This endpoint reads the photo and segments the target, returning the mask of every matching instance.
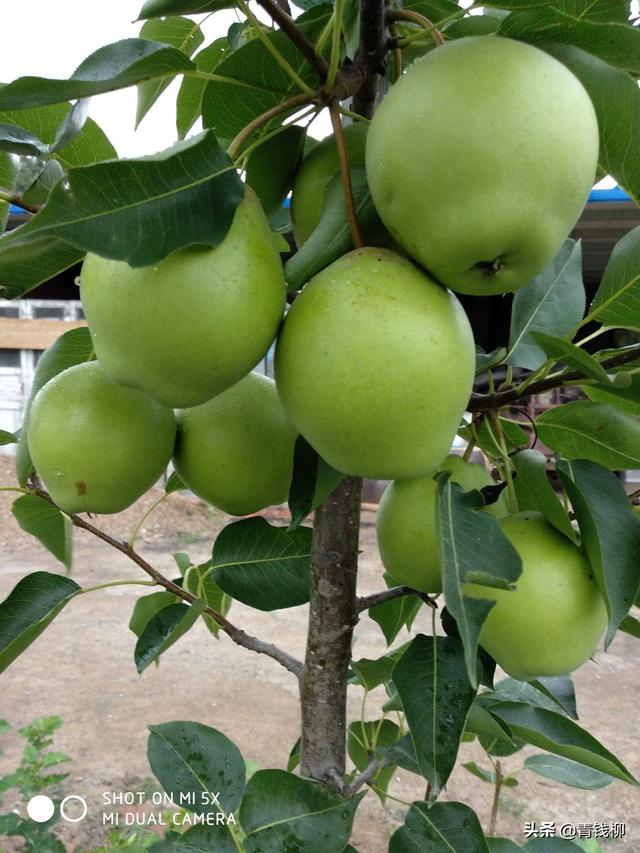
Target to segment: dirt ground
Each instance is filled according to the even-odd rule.
[[[233,739],[246,757],[262,767],[284,767],[299,726],[298,697],[293,677],[271,660],[235,646],[224,636],[215,642],[200,623],[163,656],[161,664],[137,675],[133,660],[135,637],[126,627],[136,598],[150,591],[144,587],[121,586],[77,598],[2,676],[0,715],[16,729],[37,717],[55,714],[65,719],[54,745],[74,758],[63,793],[81,795],[88,801],[89,815],[82,823],[65,825],[60,833],[70,851],[101,843],[106,833],[101,826],[105,791],[160,790],[151,776],[146,757],[147,725],[172,720],[195,720],[216,727]],[[525,821],[583,824],[625,822],[626,837],[606,844],[604,850],[640,851],[639,790],[619,782],[599,791],[578,791],[524,772],[519,777],[519,785],[503,794],[497,832],[521,841]],[[581,723],[640,777],[640,749],[636,733],[640,668],[637,641],[620,634],[609,651],[583,667],[575,678]],[[212,541],[225,518],[200,502],[175,493],[145,523],[138,545],[145,558],[170,575],[175,575],[171,553],[185,550],[195,561],[208,558]],[[0,493],[0,600],[4,598],[23,575],[37,570],[60,571],[60,567],[44,549],[20,531],[10,513],[11,495]],[[267,615],[234,603],[230,619],[265,640],[273,640],[297,657],[303,657],[307,612],[304,606]],[[83,531],[75,531],[74,579],[85,586],[122,578],[138,578],[138,568]],[[402,821],[407,806],[390,798],[384,808],[371,792],[358,809],[352,842],[360,853],[386,853],[389,836]],[[452,775],[445,797],[472,805],[486,829],[493,790],[459,765]],[[367,512],[363,524],[360,593],[382,589],[380,563],[375,547],[374,514]],[[387,651],[380,630],[365,616],[358,627],[354,657],[375,657]],[[154,495],[148,495],[126,513],[99,520],[104,528],[125,538]],[[425,784],[417,777],[399,770],[389,791],[402,802],[423,798]],[[17,766],[21,744],[10,734],[1,740],[0,777]],[[476,743],[461,747],[461,760],[488,764]],[[381,695],[374,690],[367,700],[367,719],[377,719]],[[350,718],[359,719],[362,690],[351,688]],[[11,461],[0,455],[0,484],[12,483]],[[519,768],[528,750],[503,761],[507,771]],[[413,631],[428,630],[429,615],[420,614]],[[4,806],[14,805],[9,795]]]

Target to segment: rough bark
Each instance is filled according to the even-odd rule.
[[[383,0],[361,0],[360,7],[361,18],[360,35],[360,45],[356,57],[356,62],[363,68],[365,81],[353,99],[352,106],[354,111],[365,117],[370,118],[383,94],[382,88],[383,78],[379,75],[384,74],[384,64],[388,46],[388,32],[385,17],[386,6]]]
[[[346,477],[315,512],[312,558],[311,598],[305,667],[301,685],[302,725],[301,748],[301,774],[339,788],[345,773],[346,751],[346,711],[347,677],[351,651],[353,630],[358,618],[356,590],[361,493],[362,481],[358,478]]]

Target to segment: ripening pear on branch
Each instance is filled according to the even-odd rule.
[[[294,448],[297,433],[288,420],[280,403],[273,380],[256,373],[250,373],[230,388],[201,406],[177,412],[178,428],[174,464],[183,482],[203,500],[232,515],[246,515],[286,500],[292,475]]]
[[[224,240],[215,248],[196,246],[178,250],[153,267],[132,268],[126,263],[88,254],[81,272],[81,297],[100,365],[113,380],[141,390],[165,405],[181,409],[202,404],[238,381],[258,363],[273,341],[284,310],[285,290],[281,261],[260,203],[251,190],[247,190]]]
[[[276,383],[283,405],[294,426],[330,465],[344,473],[375,478],[398,479],[420,476],[435,471],[450,448],[472,388],[475,364],[474,340],[466,315],[455,296],[432,281],[409,260],[385,249],[367,248],[351,251],[314,277],[290,309],[276,347]]]
[[[437,484],[432,475],[408,480],[395,481],[386,488],[379,505],[377,516],[377,538],[380,555],[385,568],[397,582],[428,594],[442,593],[442,583],[440,553],[436,521]],[[460,484],[465,491],[476,490],[495,485],[490,475],[482,465],[466,462],[458,456],[451,454],[439,466],[441,470],[452,472],[451,481]],[[504,492],[496,502],[488,505],[483,510],[497,518],[502,518],[507,512]]]
[[[513,291],[531,281],[553,257],[579,217],[595,179],[599,147],[598,124],[591,100],[580,82],[562,63],[534,46],[497,36],[467,37],[436,48],[414,63],[384,98],[371,123],[367,139],[366,162],[368,180],[375,206],[386,227],[404,250],[444,285],[463,294],[486,295]]]
[[[523,512],[506,517],[501,523],[502,530],[522,558],[522,574],[516,582],[515,590],[501,590],[475,584],[464,584],[464,595],[496,602],[483,625],[479,642],[507,673],[518,680],[527,681],[543,676],[553,676],[572,673],[593,655],[607,622],[607,611],[586,554],[555,528],[539,512]]]
[[[116,384],[105,375],[95,360],[71,367],[51,379],[35,396],[30,412],[28,426],[28,446],[35,468],[55,503],[66,512],[117,513],[130,506],[160,478],[170,460],[175,438],[176,426],[173,412],[139,391]]]

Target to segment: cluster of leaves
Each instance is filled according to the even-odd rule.
[[[0,778],[0,795],[15,789],[24,803],[34,796],[46,791],[55,797],[68,773],[61,773],[55,769],[71,760],[66,754],[48,749],[52,746],[54,733],[62,724],[62,720],[55,716],[38,719],[19,730],[18,734],[27,741],[18,768],[12,773]],[[59,819],[56,810],[53,817],[45,823],[37,823],[24,819],[14,811],[0,815],[0,836],[24,839],[23,849],[25,853],[65,853],[65,848],[51,831]],[[11,728],[6,721],[0,719],[0,735],[7,734]],[[59,805],[59,799],[54,799],[55,804]]]
[[[143,8],[141,37],[112,44],[89,56],[67,81],[25,77],[0,89],[0,185],[29,205],[46,204],[27,224],[0,238],[0,283],[3,295],[17,297],[72,265],[88,250],[140,266],[153,264],[183,245],[216,244],[224,238],[241,194],[240,167],[278,230],[287,227],[281,208],[305,145],[305,129],[290,122],[289,98],[319,88],[318,73],[281,31],[247,21],[207,46],[199,24],[183,15],[217,12],[226,1],[149,0]],[[508,679],[493,686],[491,661],[478,652],[478,637],[489,607],[462,595],[465,581],[503,589],[518,579],[520,560],[493,518],[480,512],[484,495],[464,492],[443,477],[439,481],[439,520],[447,611],[441,615],[447,637],[419,635],[376,660],[352,661],[351,682],[367,691],[384,684],[389,698],[379,718],[352,723],[347,744],[354,768],[348,783],[378,759],[371,786],[383,799],[396,766],[420,775],[429,783],[429,798],[411,806],[404,825],[391,839],[390,851],[461,849],[461,837],[479,851],[509,849],[508,842],[485,837],[476,815],[464,804],[436,802],[456,762],[460,742],[477,737],[492,767],[466,766],[471,773],[496,785],[499,775],[495,759],[530,744],[549,754],[527,757],[525,769],[578,787],[599,787],[614,780],[634,781],[622,763],[577,724],[570,679],[543,679],[528,685]],[[549,410],[536,418],[535,433],[556,456],[555,473],[566,494],[562,504],[551,486],[546,456],[528,447],[531,437],[509,413],[480,408],[460,435],[480,447],[509,480],[519,508],[539,510],[560,533],[586,549],[608,610],[607,646],[619,629],[640,637],[640,624],[629,612],[639,592],[640,523],[614,471],[640,468],[640,354],[637,347],[589,353],[577,337],[580,330],[640,329],[640,229],[633,230],[617,245],[595,297],[587,309],[578,244],[568,239],[552,263],[514,298],[509,345],[477,358],[479,381],[505,375],[505,406],[537,387],[577,386],[588,397]],[[300,438],[290,495],[291,523],[286,529],[254,517],[229,524],[215,541],[210,561],[196,565],[184,554],[175,555],[179,576],[174,583],[196,597],[189,606],[174,591],[155,592],[138,600],[129,624],[136,637],[134,660],[139,673],[158,659],[201,618],[215,637],[221,626],[205,608],[225,617],[234,599],[263,611],[299,606],[309,600],[311,529],[301,524],[341,478]],[[166,849],[264,850],[300,849],[345,850],[359,796],[347,797],[294,775],[296,749],[287,770],[261,770],[248,781],[241,753],[219,732],[197,724],[177,722],[153,727],[149,745],[150,764],[164,788],[174,794],[221,790],[225,814],[237,813],[237,824],[192,828]],[[533,3],[508,0],[483,4],[484,15],[471,15],[451,0],[409,0],[403,7],[431,19],[448,39],[492,32],[537,44],[567,65],[583,83],[595,105],[601,131],[600,170],[614,176],[634,200],[640,199],[640,162],[634,155],[640,116],[638,28],[630,25],[628,4],[614,0]],[[177,144],[161,154],[139,160],[118,160],[104,132],[86,117],[86,98],[119,88],[137,86],[139,123],[175,76],[183,76],[176,106]],[[38,571],[22,579],[0,607],[0,671],[10,664],[73,598],[85,591],[69,577]],[[335,181],[327,193],[322,218],[313,236],[284,266],[289,287],[295,289],[351,247],[341,185]],[[15,519],[69,568],[71,564],[71,521],[28,484],[32,465],[23,439],[18,446],[18,479],[25,492],[14,504]],[[355,3],[304,3],[296,24],[309,41],[327,43],[326,28],[339,22],[340,56],[356,60],[357,18]],[[39,361],[33,393],[60,370],[94,357],[87,330],[66,333]],[[389,645],[412,626],[423,600],[406,594],[369,610]],[[365,230],[376,218],[363,169],[354,168],[352,180],[357,215]],[[406,56],[434,49],[429,34],[405,22],[397,33]],[[266,110],[284,109],[252,132],[242,136]],[[204,132],[185,139],[199,119]],[[3,433],[3,444],[19,438]]]

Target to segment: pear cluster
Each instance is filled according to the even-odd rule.
[[[344,255],[312,277],[286,313],[283,268],[264,211],[248,188],[225,238],[216,248],[186,247],[154,266],[134,269],[125,263],[88,254],[81,273],[81,297],[98,359],[59,373],[36,394],[29,417],[28,444],[35,466],[55,502],[66,512],[114,513],[130,505],[154,483],[172,458],[180,478],[197,496],[232,515],[246,515],[285,500],[291,483],[295,441],[300,433],[325,461],[345,475],[391,480],[380,505],[376,530],[384,568],[399,582],[431,595],[442,591],[434,474],[444,469],[467,491],[493,484],[484,468],[447,455],[463,417],[475,376],[475,344],[467,316],[452,290],[481,296],[515,290],[530,281],[554,255],[578,217],[594,179],[598,156],[598,128],[590,98],[575,77],[555,59],[529,45],[494,36],[462,39],[438,48],[416,62],[388,93],[370,125],[350,125],[344,134],[352,168],[364,168],[381,223],[366,245]],[[510,674],[523,679],[568,672],[591,656],[607,617],[585,553],[533,512],[509,515],[503,498],[482,510],[494,516],[523,559],[523,572],[514,592],[466,585],[465,594],[495,602],[481,634],[481,643]],[[330,137],[310,152],[297,171],[292,198],[293,232],[299,248],[320,224],[325,196],[340,169],[335,140]],[[275,381],[251,372],[276,338]]]

